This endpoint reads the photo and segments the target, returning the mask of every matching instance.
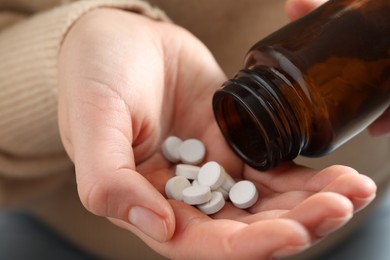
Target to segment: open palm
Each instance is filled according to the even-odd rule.
[[[368,178],[347,167],[335,166],[317,172],[288,162],[273,171],[263,172],[256,171],[243,164],[228,147],[215,122],[211,106],[212,95],[226,78],[207,49],[193,36],[177,26],[151,21],[144,17],[116,10],[102,9],[93,11],[83,17],[69,33],[63,45],[60,58],[59,121],[63,141],[68,153],[75,164],[80,199],[87,209],[95,214],[109,218],[114,223],[135,233],[159,253],[174,259],[261,259],[284,256],[297,252],[346,223],[355,211],[367,205],[375,196],[375,184]],[[176,135],[182,138],[197,138],[203,141],[207,148],[206,161],[212,160],[217,161],[236,179],[248,179],[256,183],[260,196],[259,202],[248,210],[239,210],[228,203],[221,211],[210,217],[181,202],[166,200],[163,190],[167,179],[173,176],[174,166],[164,159],[161,153],[161,143],[168,135]]]

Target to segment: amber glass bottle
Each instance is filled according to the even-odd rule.
[[[246,55],[244,68],[228,81],[213,96],[213,107],[216,120],[224,136],[235,152],[251,166],[257,169],[264,170],[275,167],[282,161],[295,159],[299,154],[306,156],[320,156],[332,151],[361,131],[384,112],[390,104],[390,0],[331,0],[308,15],[286,26],[255,44]]]

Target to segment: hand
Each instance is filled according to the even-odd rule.
[[[319,172],[288,163],[271,172],[258,172],[244,165],[227,146],[214,120],[211,104],[211,96],[226,78],[210,53],[195,37],[175,25],[155,22],[138,15],[117,10],[99,9],[90,12],[80,19],[69,32],[61,49],[59,67],[59,124],[64,145],[75,166],[79,195],[84,206],[94,214],[106,217],[117,225],[135,233],[160,254],[173,259],[264,259],[273,256],[284,256],[298,252],[320,238],[337,229],[348,221],[354,212],[366,206],[375,196],[376,187],[372,180],[347,167],[333,166]],[[255,182],[260,192],[260,201],[249,210],[239,210],[228,204],[218,213],[211,217],[202,214],[193,207],[177,201],[167,201],[163,195],[165,182],[173,175],[174,167],[163,158],[160,147],[163,140],[170,135],[177,135],[184,139],[192,137],[202,139],[208,150],[206,159],[220,162],[232,176],[238,179],[246,178]]]

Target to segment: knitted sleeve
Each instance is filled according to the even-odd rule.
[[[136,12],[157,20],[169,21],[163,12],[142,1],[132,0],[84,0],[61,6],[32,16],[17,22],[0,30],[0,176],[6,177],[27,178],[44,176],[61,171],[70,167],[71,163],[65,152],[60,139],[57,123],[57,63],[60,46],[65,35],[74,22],[85,13],[95,8],[102,7],[113,7]]]

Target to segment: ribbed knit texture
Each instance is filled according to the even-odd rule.
[[[88,1],[79,1],[50,10],[27,19],[3,30],[0,34],[0,175],[21,178],[26,177],[41,176],[62,171],[71,165],[62,145],[57,124],[57,63],[60,46],[63,39],[71,25],[86,12],[98,7],[115,7],[143,14],[157,20],[168,20],[163,12],[151,7],[144,2],[131,0],[126,1],[116,0],[92,0]]]

